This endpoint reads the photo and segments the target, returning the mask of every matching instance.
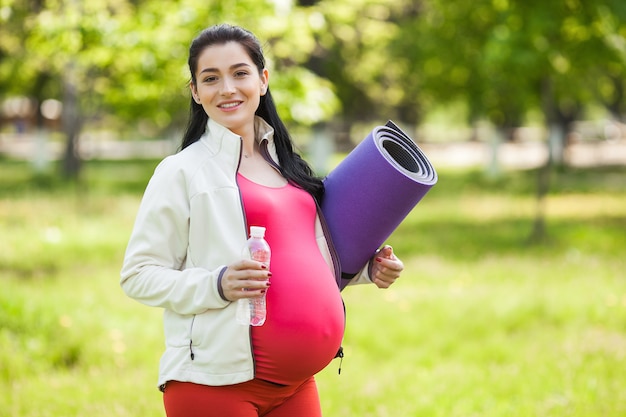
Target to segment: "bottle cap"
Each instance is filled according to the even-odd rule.
[[[250,236],[259,238],[263,238],[265,234],[266,229],[265,227],[257,226],[251,226],[250,229]]]

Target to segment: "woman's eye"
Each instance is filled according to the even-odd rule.
[[[235,73],[235,76],[239,78],[244,77],[248,75],[248,72],[246,71],[239,71]]]
[[[205,77],[203,81],[207,83],[213,82],[217,80],[217,77],[213,76]]]

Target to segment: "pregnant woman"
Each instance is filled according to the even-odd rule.
[[[179,152],[164,159],[157,167],[145,191],[129,241],[121,273],[121,285],[127,295],[143,303],[164,309],[165,350],[160,363],[158,387],[163,391],[165,411],[169,417],[282,417],[320,417],[321,411],[314,375],[325,367],[338,353],[344,330],[344,309],[337,282],[340,272],[318,209],[324,190],[322,181],[314,176],[308,164],[294,151],[291,139],[277,112],[269,90],[269,75],[259,40],[244,28],[220,24],[204,30],[192,41],[189,52],[191,104],[190,119]],[[404,266],[388,245],[375,254],[351,282],[372,282],[380,288],[388,288],[399,276]],[[250,225],[267,227],[266,238],[272,249],[271,272],[262,263],[241,258]],[[235,319],[238,299],[257,297],[266,293],[268,310],[265,325],[258,327],[241,326]]]

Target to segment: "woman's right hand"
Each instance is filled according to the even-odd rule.
[[[270,284],[269,278],[272,274],[263,263],[251,260],[244,259],[228,266],[222,277],[221,283],[223,292],[225,298],[231,301],[246,298],[255,298],[265,293]]]

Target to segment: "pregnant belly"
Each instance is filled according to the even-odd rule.
[[[301,262],[298,274],[290,273],[289,267],[272,266],[272,285],[267,294],[267,319],[263,327],[252,327],[252,338],[256,369],[256,377],[281,384],[291,384],[302,381],[323,369],[335,356],[341,344],[345,323],[344,309],[340,294],[331,272],[323,261],[304,269]]]

